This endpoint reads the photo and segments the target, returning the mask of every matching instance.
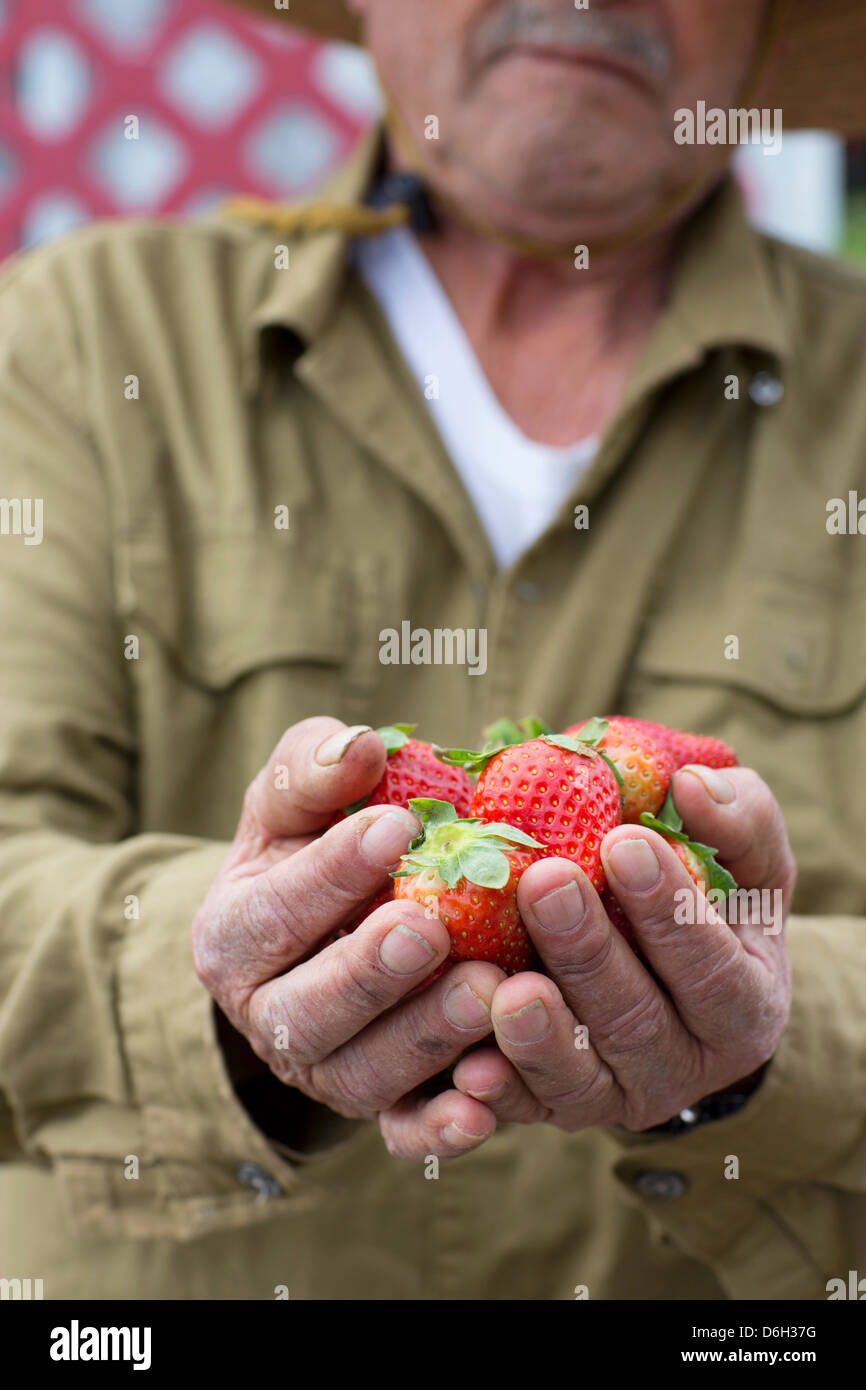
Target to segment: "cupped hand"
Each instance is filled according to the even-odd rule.
[[[421,826],[407,810],[382,806],[365,808],[327,828],[336,811],[369,793],[381,777],[386,756],[382,740],[367,727],[348,729],[333,718],[311,718],[290,728],[248,790],[233,845],[195,918],[192,937],[195,969],[229,1023],[281,1082],[341,1115],[378,1121],[390,1152],[409,1158],[454,1157],[484,1142],[497,1127],[490,1109],[452,1087],[430,1097],[423,1085],[491,1031],[490,1004],[504,973],[491,965],[472,961],[451,969],[424,990],[412,993],[449,954],[450,942],[446,928],[417,904],[396,901],[376,909],[350,934],[331,942],[333,932],[353,919],[388,881],[388,874]]]
[[[525,871],[518,889],[521,914],[550,976],[527,971],[502,981],[493,997],[492,1012],[496,1046],[482,1046],[461,1060],[454,1071],[454,1084],[465,1094],[481,1101],[503,1122],[547,1122],[570,1132],[597,1125],[618,1125],[637,1132],[664,1122],[701,1099],[752,1077],[772,1056],[786,1027],[790,1006],[790,965],[783,929],[797,875],[781,812],[766,784],[752,770],[736,767],[721,771],[684,767],[674,778],[674,801],[691,838],[714,846],[742,889],[759,890],[737,898],[740,921],[732,925],[698,894],[682,862],[659,835],[643,826],[621,825],[604,837],[602,856],[609,886],[632,923],[649,970],[609,920],[598,895],[577,866],[563,859],[544,859]]]

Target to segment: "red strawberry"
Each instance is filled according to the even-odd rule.
[[[576,738],[591,723],[606,722],[607,727],[597,746],[608,755],[621,777],[622,821],[626,823],[639,823],[643,811],[656,816],[663,806],[675,765],[672,753],[660,737],[645,722],[617,715],[605,721],[583,721],[564,730],[564,737]]]
[[[467,815],[472,793],[472,782],[463,768],[447,765],[438,759],[432,746],[409,737],[415,725],[402,724],[382,727],[376,731],[385,743],[388,756],[383,776],[373,792],[336,815],[332,824],[365,806],[384,804],[406,806],[410,799],[429,797],[446,800],[454,805],[459,815]]]
[[[698,764],[717,769],[739,765],[738,757],[732,748],[720,740],[709,736],[688,733],[659,724],[645,726],[654,731],[661,742],[665,745],[673,759],[675,770],[689,763]]]
[[[706,863],[699,856],[689,845],[683,842],[674,841],[665,836],[674,852],[683,864],[696,887],[706,894],[711,888],[711,876]]]
[[[516,898],[517,882],[527,866],[539,857],[542,846],[518,829],[506,824],[459,819],[453,806],[435,799],[412,799],[409,807],[422,821],[423,831],[402,858],[402,869],[395,876],[395,897],[419,902],[444,923],[453,942],[449,960],[485,960],[512,974],[528,968],[535,960],[534,948],[520,918]]]
[[[483,768],[477,781],[469,814],[490,819],[499,816],[545,844],[548,852],[577,861],[599,892],[605,883],[600,857],[601,842],[607,832],[621,821],[620,800],[616,775],[604,757],[586,742],[550,735],[482,755],[472,754],[462,750],[450,750],[444,756],[471,769]]]

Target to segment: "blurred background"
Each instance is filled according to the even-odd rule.
[[[284,201],[307,195],[350,151],[363,128],[379,114],[380,99],[369,61],[353,47],[313,43],[280,20],[258,21],[216,0],[0,0],[0,257],[56,236],[96,217],[162,214],[206,216],[226,197],[242,192]],[[866,145],[850,146],[820,131],[785,136],[782,155],[768,158],[759,147],[738,151],[737,169],[753,220],[778,236],[866,263]]]

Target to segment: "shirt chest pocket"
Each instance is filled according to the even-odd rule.
[[[659,613],[649,624],[626,683],[623,704],[638,716],[717,736],[732,744],[744,765],[754,767],[768,783],[783,809],[800,870],[800,911],[862,910],[866,892],[861,833],[866,810],[862,768],[866,765],[866,594],[859,589],[837,596],[793,576],[785,583],[760,579],[712,602]]]
[[[122,622],[135,710],[140,827],[223,837],[233,833],[243,792],[288,726],[312,715],[328,714],[351,722],[371,722],[376,702],[381,597],[373,575],[361,559],[335,557],[266,533],[197,538],[177,547],[138,538],[125,552],[120,572]]]
[[[692,687],[697,695],[701,689],[738,691],[791,718],[818,718],[847,712],[866,696],[866,592],[843,595],[825,594],[808,583],[792,580],[786,584],[757,581],[739,588],[732,597],[721,595],[709,604],[698,599],[659,613],[649,623],[633,665],[634,679],[651,684]]]

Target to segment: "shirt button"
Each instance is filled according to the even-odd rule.
[[[542,586],[536,583],[529,581],[518,581],[514,587],[515,594],[521,599],[527,602],[535,602],[541,599],[544,594],[544,590]]]
[[[796,640],[791,640],[788,644],[785,651],[785,659],[788,666],[791,670],[798,673],[803,671],[806,667],[807,663],[807,657],[804,645],[800,642]]]
[[[635,1180],[635,1185],[637,1189],[643,1196],[659,1200],[671,1200],[682,1196],[687,1189],[688,1185],[687,1179],[681,1174],[673,1171],[655,1170],[648,1170],[639,1174]]]
[[[277,1180],[269,1173],[254,1162],[244,1161],[238,1167],[236,1175],[239,1182],[244,1186],[257,1191],[257,1201],[263,1202],[280,1195],[282,1190]]]
[[[779,403],[784,395],[784,386],[780,379],[768,372],[763,371],[756,374],[749,387],[749,394],[752,401],[762,407],[770,407]]]

